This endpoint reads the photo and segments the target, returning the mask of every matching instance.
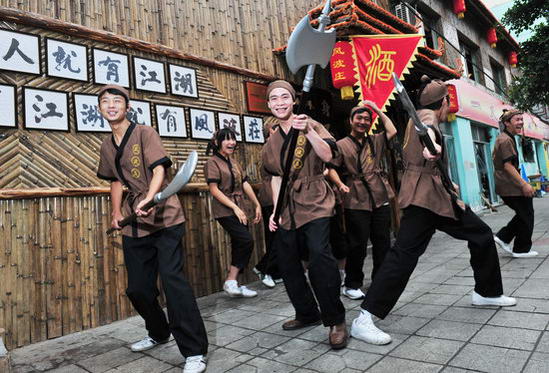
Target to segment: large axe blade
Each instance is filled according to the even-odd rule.
[[[305,15],[296,26],[288,40],[286,52],[286,61],[291,73],[296,74],[298,70],[304,66],[312,65],[318,65],[325,68],[330,60],[333,48],[336,41],[336,34],[335,29],[327,30],[316,29],[311,26],[309,15]],[[329,5],[329,1],[326,3]]]
[[[295,73],[303,66],[307,65],[307,71],[303,83],[303,91],[297,111],[297,115],[303,113],[306,101],[305,94],[309,92],[312,86],[316,64],[324,67],[328,64],[336,38],[335,30],[325,31],[326,26],[330,24],[330,17],[329,17],[331,1],[327,0],[319,17],[319,26],[316,31],[310,24],[308,15],[302,18],[290,36],[286,53],[286,62],[293,73]],[[298,135],[292,127],[289,133],[290,140],[279,193],[273,220],[278,223],[281,212],[288,183],[294,156]]]

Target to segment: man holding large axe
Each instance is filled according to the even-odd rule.
[[[517,300],[503,295],[502,282],[497,252],[491,229],[458,198],[456,188],[447,175],[447,158],[438,124],[446,120],[448,113],[448,91],[445,83],[422,76],[422,85],[418,93],[418,111],[416,112],[398,78],[394,76],[395,85],[401,101],[411,119],[407,127],[403,149],[403,158],[405,165],[405,172],[402,179],[399,197],[399,204],[403,211],[399,232],[394,246],[389,250],[366,295],[359,317],[354,320],[351,330],[351,336],[373,344],[389,344],[392,338],[373,324],[372,314],[382,319],[386,317],[399,299],[420,257],[424,252],[435,230],[440,230],[455,238],[467,241],[471,257],[470,261],[475,280],[475,286],[472,296],[472,304],[479,306],[514,306]]]
[[[302,113],[307,94],[311,88],[316,65],[326,66],[330,58],[336,36],[334,31],[326,32],[325,28],[330,22],[330,1],[327,1],[319,18],[319,29],[312,28],[308,15],[304,16],[295,28],[288,42],[286,61],[290,69],[295,73],[303,66],[308,66],[303,85],[303,90],[296,116],[293,112],[296,93],[291,84],[282,80],[272,82],[267,89],[268,105],[280,128],[270,136],[262,151],[263,168],[273,176],[271,180],[274,210],[269,223],[271,231],[277,231],[273,243],[278,259],[278,263],[287,292],[296,312],[296,318],[281,325],[286,330],[293,330],[322,323],[330,328],[329,341],[333,349],[346,348],[348,337],[345,322],[345,310],[340,298],[340,274],[329,243],[329,227],[335,204],[334,194],[324,176],[325,163],[330,161],[337,150],[334,139],[322,125]],[[301,262],[301,253],[308,249],[308,270],[310,286],[307,282]]]
[[[182,355],[186,358],[184,373],[200,373],[206,369],[204,356],[207,352],[208,344],[205,328],[190,285],[183,276],[183,265],[181,241],[184,233],[184,219],[182,207],[175,193],[189,180],[196,165],[196,153],[192,155],[194,165],[186,172],[188,160],[183,168],[168,186],[165,179],[165,171],[172,163],[165,151],[159,136],[152,127],[130,123],[126,116],[129,110],[129,93],[122,86],[106,85],[98,93],[99,111],[109,123],[113,134],[104,140],[100,152],[100,158],[97,176],[111,182],[112,224],[113,229],[122,229],[122,242],[128,281],[126,292],[132,304],[145,321],[148,337],[131,345],[131,350],[135,352],[144,351],[167,342],[172,334]],[[159,272],[167,301],[169,323],[157,300],[159,293],[156,284]],[[126,198],[122,201],[124,185],[128,190]],[[181,177],[185,180],[175,180]]]

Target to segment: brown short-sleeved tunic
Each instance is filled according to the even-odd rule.
[[[332,216],[334,212],[335,200],[334,194],[323,174],[325,165],[305,139],[305,144],[301,144],[305,151],[301,159],[302,166],[297,173],[294,169],[291,174],[284,205],[281,215],[282,222],[281,227],[287,230],[296,229],[313,220]],[[263,166],[268,174],[282,177],[290,138],[281,128],[270,136],[262,151]],[[322,138],[329,143],[333,151],[337,150],[335,140],[321,124],[312,120],[312,127]]]
[[[515,140],[513,135],[506,131],[504,131],[498,135],[492,155],[494,166],[496,193],[501,196],[523,196],[521,188],[514,183],[511,179],[511,177],[505,169],[504,164],[509,161],[517,170],[520,174],[519,167],[519,160]]]
[[[439,170],[437,168],[435,162],[427,161],[422,154],[424,147],[421,143],[411,120],[407,127],[403,149],[403,159],[405,166],[404,174],[402,178],[398,201],[400,208],[404,209],[409,206],[413,205],[430,210],[436,214],[450,218],[457,219],[450,194],[443,185]],[[437,138],[442,139],[442,135],[438,126],[438,121],[433,110],[423,109],[417,112],[420,119],[424,124],[431,127],[436,133]],[[442,148],[442,161],[445,168],[447,168],[448,160],[444,147],[444,141],[437,141]],[[465,204],[458,199],[457,203],[460,208],[465,209]]]
[[[160,164],[167,168],[173,164],[168,157],[158,134],[152,127],[131,123],[126,132],[120,144],[116,145],[114,136],[107,137],[101,145],[100,158],[97,174],[99,178],[111,181],[119,181],[128,188],[128,192],[122,206],[122,214],[127,217],[134,211],[137,205],[147,194],[153,175],[153,169]],[[144,237],[159,230],[185,222],[183,211],[177,196],[173,195],[155,206],[151,214],[146,217],[140,217],[121,230],[123,235],[134,237]],[[165,179],[160,190],[165,188],[169,182]]]
[[[214,152],[213,156],[209,158],[204,167],[204,173],[208,184],[217,183],[219,190],[232,200],[238,207],[245,211],[245,205],[243,193],[243,183],[247,180],[247,176],[236,160],[225,157],[218,152]],[[214,219],[234,215],[233,210],[220,202],[216,198],[212,198],[212,210]]]
[[[338,155],[331,163],[338,167],[342,167],[342,175],[350,191],[344,195],[344,207],[347,209],[366,210],[370,211],[387,203],[389,200],[394,198],[394,193],[388,181],[387,176],[382,166],[382,162],[385,151],[386,137],[385,133],[378,133],[380,134],[370,135],[371,144],[366,137],[362,143],[352,136],[348,136],[342,139],[337,142],[338,151]],[[370,197],[370,192],[373,200]]]

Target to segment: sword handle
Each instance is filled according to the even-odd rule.
[[[418,134],[421,142],[429,151],[434,157],[438,154],[435,147],[431,137],[429,136],[428,131],[424,131],[426,132],[423,134]]]
[[[118,225],[122,228],[130,223],[138,217],[134,211],[132,214],[119,221]],[[145,211],[156,205],[156,203],[153,199],[143,206],[141,209]],[[110,234],[116,230],[116,229],[111,227],[106,231],[107,235]]]

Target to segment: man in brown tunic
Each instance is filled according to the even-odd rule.
[[[205,328],[190,285],[183,276],[183,265],[181,241],[184,233],[183,225],[184,219],[183,212],[177,196],[172,196],[148,211],[143,211],[142,207],[158,192],[167,186],[164,170],[172,165],[163,147],[159,136],[153,128],[129,122],[126,116],[129,109],[129,94],[123,87],[108,85],[101,89],[98,96],[100,112],[110,124],[113,134],[102,142],[97,177],[111,181],[112,227],[120,230],[119,221],[134,211],[140,217],[122,229],[122,241],[128,280],[126,292],[132,304],[145,321],[148,337],[131,345],[132,352],[140,352],[168,342],[170,334],[174,336],[179,350],[186,359],[184,373],[199,373],[207,369],[203,356],[207,353],[208,343]],[[167,300],[169,324],[157,300],[159,293],[156,284],[159,273]],[[124,185],[127,189],[126,198],[122,201]]]
[[[504,125],[504,130],[498,135],[492,155],[493,159],[496,189],[496,193],[501,196],[505,204],[515,211],[515,215],[506,226],[500,229],[494,238],[499,247],[506,251],[516,258],[538,256],[538,252],[531,250],[534,221],[533,199],[534,191],[531,185],[521,178],[519,168],[519,160],[514,136],[520,134],[523,128],[523,113],[517,110],[505,110],[499,121]],[[514,238],[514,244],[511,250],[510,243]]]
[[[419,258],[424,252],[435,230],[440,230],[458,239],[467,240],[471,258],[471,263],[475,280],[475,286],[472,296],[472,305],[512,306],[516,304],[516,300],[503,295],[501,275],[498,257],[491,229],[458,198],[454,188],[443,184],[440,172],[447,172],[447,158],[438,124],[447,118],[448,110],[447,87],[443,82],[436,80],[432,81],[424,75],[418,95],[418,117],[429,128],[428,132],[437,149],[438,154],[433,156],[422,144],[412,122],[408,123],[403,150],[405,172],[402,179],[399,197],[399,204],[403,211],[400,228],[395,244],[388,252],[367,293],[359,317],[354,320],[351,330],[351,336],[373,344],[386,344],[391,342],[391,337],[376,327],[373,322],[371,314],[384,319],[394,306],[403,292]],[[444,169],[440,171],[433,161],[442,157]]]
[[[283,324],[283,330],[293,330],[312,325],[317,325],[321,319],[324,325],[330,327],[329,341],[333,349],[345,348],[348,338],[345,322],[345,310],[340,299],[340,277],[336,261],[332,254],[329,242],[329,230],[330,218],[333,214],[335,200],[333,192],[323,174],[325,163],[332,159],[332,151],[336,150],[335,141],[323,126],[305,115],[293,115],[295,92],[293,88],[288,82],[279,80],[271,83],[267,90],[268,105],[273,115],[278,119],[280,127],[268,140],[262,152],[263,168],[272,176],[273,201],[276,207],[290,137],[288,133],[292,127],[300,132],[293,158],[290,180],[287,187],[280,220],[276,223],[272,214],[270,220],[270,230],[277,231],[274,243],[278,258],[278,263],[287,292],[296,311],[296,318]],[[311,288],[307,282],[301,262],[300,251],[308,249],[308,271]]]
[[[338,141],[338,156],[331,162],[335,167],[340,167],[344,183],[337,172],[333,167],[328,175],[344,195],[345,218],[349,244],[345,269],[345,286],[342,294],[352,299],[360,299],[365,297],[361,289],[364,277],[363,269],[368,239],[372,241],[373,267],[371,278],[373,279],[390,247],[390,233],[391,215],[389,200],[395,197],[382,166],[387,141],[391,139],[397,132],[391,120],[371,101],[366,101],[352,109],[350,116],[351,131],[350,135]],[[368,134],[372,124],[372,112],[370,106],[379,116],[383,131],[373,134]]]

